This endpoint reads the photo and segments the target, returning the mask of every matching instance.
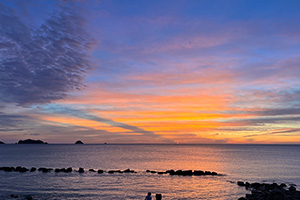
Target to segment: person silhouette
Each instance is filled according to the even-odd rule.
[[[145,200],[152,200],[151,193],[152,192],[148,192],[147,197],[146,195]]]
[[[162,200],[162,195],[160,194],[156,194],[156,200]]]

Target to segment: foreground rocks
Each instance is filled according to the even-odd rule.
[[[279,185],[280,184],[274,183],[270,184],[264,183],[253,183],[238,181],[237,184],[238,186],[245,187],[246,189],[251,191],[251,194],[246,194],[246,196],[244,197],[239,198],[238,200],[300,200],[300,191],[297,191],[295,187],[293,186],[287,187],[287,185],[283,183]]]

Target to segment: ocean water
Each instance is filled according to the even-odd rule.
[[[239,180],[253,182],[274,182],[300,185],[300,145],[53,145],[49,145],[0,145],[0,166],[43,167],[59,168],[70,167],[77,168],[82,167],[87,170],[91,168],[104,170],[119,169],[123,170],[129,168],[138,172],[133,174],[110,174],[106,173],[102,174],[87,171],[81,174],[77,172],[67,173],[57,173],[53,171],[49,173],[35,172],[28,172],[24,173],[0,171],[0,199],[10,199],[9,194],[16,194],[21,198],[29,194],[35,199],[105,199],[144,199],[148,191],[152,193],[154,197],[156,193],[161,193],[164,199],[199,199],[228,200],[237,199],[249,192],[245,188],[237,186],[235,182]],[[225,176],[172,176],[146,173],[146,169],[161,171],[172,169],[215,171]]]

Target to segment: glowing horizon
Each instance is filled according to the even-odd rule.
[[[297,9],[300,5],[298,1],[281,2],[239,1],[132,1],[128,2],[120,1],[45,1],[41,2],[32,0],[25,3],[17,1],[1,1],[0,6],[1,15],[0,44],[0,140],[10,144],[22,139],[41,139],[50,143],[73,143],[79,139],[86,143],[156,143],[203,144],[228,143],[249,144],[300,144],[300,102],[300,83],[299,79],[300,69],[300,14]]]

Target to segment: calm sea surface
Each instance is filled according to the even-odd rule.
[[[248,192],[231,181],[268,182],[274,182],[300,185],[300,145],[294,145],[0,145],[0,166],[46,167],[57,168],[71,167],[76,168],[82,167],[86,169],[90,168],[107,170],[114,169],[119,169],[123,170],[129,168],[139,172],[134,174],[110,174],[106,173],[102,174],[87,171],[81,174],[77,172],[67,173],[56,173],[28,172],[24,173],[0,171],[0,199],[9,199],[10,193],[21,196],[30,195],[35,199],[143,199],[149,190],[152,194],[161,193],[164,199],[201,199],[224,200],[237,199]],[[224,174],[225,176],[174,176],[145,173],[146,169],[162,171],[170,169],[185,169],[213,171]]]

